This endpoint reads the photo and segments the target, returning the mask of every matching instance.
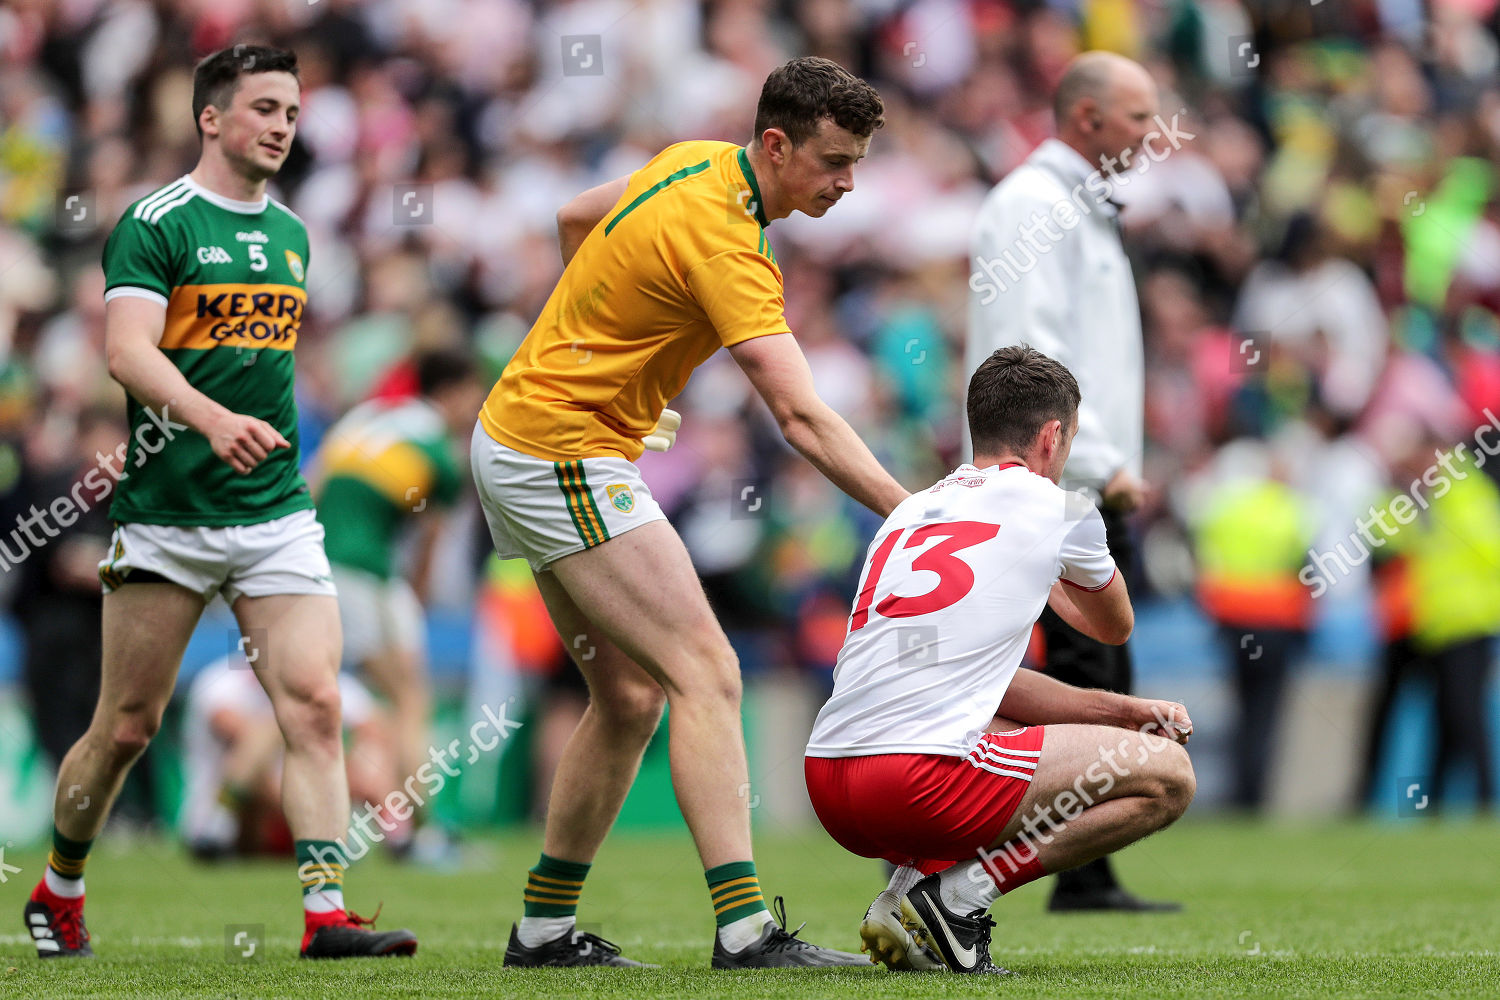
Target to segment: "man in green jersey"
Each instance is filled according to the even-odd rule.
[[[99,463],[117,481],[110,513],[117,525],[100,574],[104,589],[102,686],[94,720],[60,765],[49,863],[25,910],[26,925],[41,958],[92,955],[83,916],[83,864],[127,772],[159,727],[187,643],[208,600],[221,594],[237,617],[243,649],[271,701],[285,742],[283,809],[296,843],[305,914],[303,958],[414,953],[417,939],[408,931],[373,932],[344,907],[342,846],[351,811],[340,739],[340,702],[337,681],[341,639],[334,587],[307,485],[299,474],[292,354],[306,301],[307,233],[299,218],[266,195],[265,186],[287,157],[299,112],[300,90],[294,53],[243,44],[210,56],[194,72],[193,108],[203,150],[194,171],[129,206],[105,245],[106,348],[110,373],[129,393],[130,440]]]
[[[326,552],[332,565],[345,640],[344,660],[362,670],[367,680],[392,705],[397,773],[414,776],[429,760],[428,724],[432,706],[425,659],[425,627],[422,600],[427,588],[433,544],[443,521],[439,512],[456,502],[467,479],[455,442],[467,447],[474,416],[486,393],[470,356],[452,349],[425,352],[415,359],[416,397],[372,400],[355,407],[329,430],[320,447],[313,476],[320,519],[326,526]],[[407,524],[415,514],[422,514],[412,546],[407,577],[395,570],[395,554]],[[404,857],[426,804],[419,798],[413,824],[391,832],[391,845]]]

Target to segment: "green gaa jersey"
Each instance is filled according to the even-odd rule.
[[[213,454],[207,439],[174,419],[170,402],[159,414],[130,398],[127,405],[131,437],[110,513],[119,522],[215,527],[265,522],[312,506],[308,488],[299,471],[293,352],[306,303],[305,276],[309,250],[305,225],[288,209],[265,196],[258,202],[239,202],[217,195],[185,176],[131,205],[104,246],[105,300],[133,295],[162,303],[167,311],[160,348],[193,387],[232,411],[264,419],[292,445],[274,450],[245,476]]]
[[[325,547],[330,562],[370,572],[384,579],[392,575],[393,555],[404,518],[431,505],[450,506],[458,497],[465,477],[455,458],[446,427],[438,411],[421,398],[395,401],[375,400],[357,406],[329,430],[319,452],[320,487],[317,506],[325,531]]]

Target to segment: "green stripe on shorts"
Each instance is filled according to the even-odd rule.
[[[590,525],[586,524],[586,516],[573,479],[573,462],[555,463],[554,468],[571,519],[581,539],[587,547],[591,547],[599,543]]]
[[[579,513],[574,504],[574,498],[570,488],[569,463],[554,462],[554,470],[567,508],[575,529],[586,546],[594,544],[581,519]]]
[[[592,497],[592,492],[588,486],[582,460],[576,462],[579,481],[581,486],[581,494],[592,514],[594,522],[598,527],[598,531],[602,533],[601,542],[610,538],[607,526],[599,510]]]

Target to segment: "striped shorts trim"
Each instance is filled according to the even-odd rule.
[[[526,558],[534,571],[541,571],[561,557],[598,546],[634,528],[665,517],[634,463],[620,457],[590,457],[558,462],[527,455],[497,442],[477,423],[471,440],[471,468],[495,549],[501,558]]]
[[[611,536],[589,489],[586,471],[581,460],[574,461],[553,463],[559,486],[562,490],[569,513],[581,540],[589,547],[600,544]]]

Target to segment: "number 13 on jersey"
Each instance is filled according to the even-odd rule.
[[[974,521],[956,521],[930,524],[894,532],[883,541],[871,557],[850,622],[849,633],[857,631],[868,623],[875,592],[888,561],[898,546],[903,549],[916,548],[933,539],[939,540],[917,556],[911,562],[911,572],[926,571],[936,574],[938,580],[926,593],[912,595],[899,595],[892,592],[874,606],[874,611],[885,618],[910,618],[943,610],[957,603],[971,591],[975,583],[975,571],[958,553],[995,537],[1001,528],[999,524]]]

